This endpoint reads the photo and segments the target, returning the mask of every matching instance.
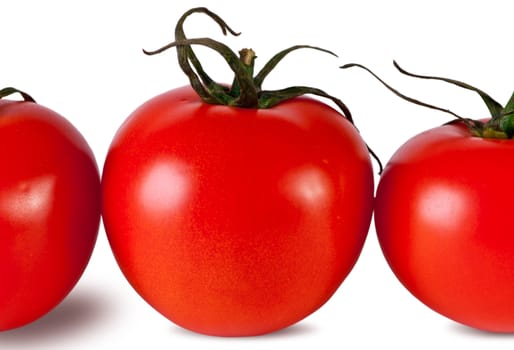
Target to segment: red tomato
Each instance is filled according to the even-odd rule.
[[[510,178],[514,172],[514,142],[510,140],[490,139],[471,136],[469,129],[461,124],[452,124],[431,129],[412,138],[397,151],[385,168],[377,189],[375,213],[376,231],[386,259],[399,280],[420,300],[434,310],[458,322],[480,329],[498,332],[514,332],[514,230],[508,222],[512,216],[514,189],[510,184]]]
[[[302,319],[323,305],[337,289],[355,264],[368,232],[372,212],[373,182],[372,167],[367,147],[354,127],[339,113],[327,105],[310,98],[295,98],[268,109],[237,108],[204,103],[189,86],[159,95],[138,108],[117,132],[106,158],[103,174],[103,218],[110,244],[121,270],[138,293],[159,312],[182,327],[201,333],[225,336],[257,335],[281,329]]]
[[[5,100],[0,100],[0,161],[3,166],[0,177],[0,330],[6,330],[22,326],[37,319],[55,307],[72,289],[80,277],[89,260],[96,240],[100,219],[100,181],[98,169],[93,154],[81,134],[65,119],[51,110],[32,102]]]

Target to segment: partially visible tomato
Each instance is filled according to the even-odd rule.
[[[514,208],[514,188],[511,184],[514,171],[514,94],[504,107],[484,92],[468,84],[452,79],[408,73],[395,63],[400,72],[413,77],[442,81],[476,92],[488,107],[491,118],[480,120],[464,118],[446,109],[440,108],[403,95],[382,81],[384,85],[397,95],[413,103],[452,114],[459,119],[415,135],[399,148],[385,167],[377,188],[374,217],[377,235],[386,260],[402,284],[423,303],[444,316],[471,327],[494,332],[514,332],[514,228],[510,223]],[[379,78],[366,67],[356,64],[343,65],[343,69],[358,65]]]
[[[377,189],[375,213],[376,230],[386,259],[399,279],[413,294],[427,305],[442,314],[461,323],[480,329],[503,332],[514,332],[514,230],[509,223],[514,207],[510,200],[514,195],[514,188],[509,185],[509,174],[514,174],[514,163],[508,160],[514,157],[514,142],[510,140],[486,139],[471,136],[469,130],[461,124],[441,126],[415,136],[401,147],[386,165]]]
[[[138,108],[121,127],[111,144],[103,170],[103,215],[105,227],[113,252],[124,274],[138,293],[164,316],[184,327],[201,333],[230,336],[263,334],[288,326],[307,316],[326,302],[344,280],[357,260],[369,229],[374,191],[372,168],[367,148],[353,125],[332,108],[312,98],[298,98],[284,102],[270,109],[246,109],[205,104],[189,86],[157,96]]]
[[[98,169],[92,152],[82,135],[65,119],[53,111],[33,102],[9,100],[0,100],[0,162],[2,166],[0,173],[0,331],[23,326],[39,318],[55,307],[70,291],[78,281],[89,260],[96,240],[100,219],[100,181]]]

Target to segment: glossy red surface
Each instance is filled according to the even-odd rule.
[[[288,326],[309,315],[328,300],[351,270],[359,255],[368,231],[372,212],[373,186],[372,167],[366,146],[353,126],[331,107],[309,98],[294,99],[267,110],[255,110],[203,104],[190,87],[169,91],[154,98],[135,111],[122,126],[114,138],[105,163],[103,179],[103,212],[106,231],[115,256],[124,274],[138,293],[157,310],[177,324],[197,332],[226,336],[262,334]]]
[[[100,177],[92,151],[80,133],[66,120],[54,112],[35,103],[0,100],[0,162],[2,166],[0,173],[0,330],[15,328],[34,321],[55,307],[70,291],[79,279],[89,260],[96,240],[100,221]]]
[[[514,192],[511,179],[514,172],[514,142],[510,140],[497,140],[472,137],[467,129],[461,125],[446,125],[422,133],[409,140],[394,154],[384,171],[378,186],[375,213],[376,230],[386,259],[398,278],[417,298],[436,311],[458,322],[480,329],[499,332],[514,332],[514,230],[510,222],[513,210],[512,199]]]

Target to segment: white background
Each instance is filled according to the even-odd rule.
[[[297,44],[317,45],[336,52],[339,58],[309,50],[297,51],[283,61],[269,78],[265,88],[276,88],[300,84],[319,87],[345,101],[352,111],[362,135],[385,163],[401,144],[420,131],[447,121],[450,116],[409,104],[394,96],[361,70],[340,70],[337,66],[354,61],[367,65],[403,92],[473,118],[485,117],[488,113],[477,95],[438,82],[420,81],[400,75],[392,66],[393,58],[410,71],[451,77],[478,86],[504,104],[510,97],[514,83],[511,6],[509,1],[460,1],[444,0],[420,1],[336,1],[332,0],[251,2],[221,0],[213,1],[49,1],[4,1],[0,7],[0,86],[15,86],[28,92],[41,104],[53,109],[73,122],[91,144],[101,170],[110,141],[120,124],[139,105],[156,94],[188,83],[177,64],[174,50],[152,58],[142,55],[141,48],[153,49],[172,41],[175,24],[182,13],[195,6],[205,6],[217,13],[242,35],[237,38],[223,38],[215,24],[204,15],[194,15],[185,23],[188,36],[208,36],[224,41],[235,50],[250,46],[258,53],[257,68],[281,49]],[[149,307],[131,288],[121,274],[112,256],[102,226],[90,265],[72,293],[51,313],[26,327],[0,334],[0,349],[80,349],[140,347],[160,349],[208,347],[212,349],[266,348],[271,349],[288,347],[366,349],[379,347],[389,349],[477,348],[501,349],[514,346],[514,336],[483,333],[457,324],[431,311],[408,293],[391,273],[382,255],[372,226],[362,254],[353,271],[330,301],[314,314],[294,326],[271,335],[247,338],[221,338],[198,335],[178,328]],[[230,82],[232,77],[221,58],[209,51],[197,49],[207,71],[219,81]]]

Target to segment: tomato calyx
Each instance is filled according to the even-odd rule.
[[[16,93],[20,94],[24,101],[29,102],[35,102],[35,101],[30,95],[25,92],[15,88],[11,87],[7,87],[0,90],[0,99]]]
[[[354,120],[348,107],[339,99],[318,88],[306,86],[294,86],[276,90],[265,90],[261,88],[265,79],[269,74],[285,56],[296,50],[305,48],[320,51],[338,57],[335,53],[319,47],[308,45],[296,45],[283,50],[272,57],[256,75],[254,75],[254,67],[256,55],[252,49],[241,49],[238,55],[226,45],[209,37],[199,38],[187,38],[184,32],[183,25],[186,19],[194,13],[202,13],[207,15],[219,25],[224,35],[230,34],[237,36],[241,34],[234,31],[221,17],[204,7],[197,7],[185,12],[180,18],[175,28],[175,41],[153,51],[143,50],[144,54],[151,55],[159,54],[175,46],[177,52],[179,65],[190,81],[192,87],[205,103],[237,107],[262,109],[271,108],[282,102],[308,94],[329,99],[342,111],[342,116],[355,126]],[[207,47],[219,53],[224,59],[234,74],[232,85],[228,86],[215,82],[204,70],[192,48],[193,44]],[[369,153],[377,162],[379,166],[379,175],[384,167],[377,155],[366,145]]]
[[[353,123],[353,119],[349,110],[343,102],[319,89],[302,86],[298,86],[272,91],[262,89],[263,82],[268,75],[287,54],[298,49],[307,48],[324,52],[337,57],[335,53],[325,49],[308,45],[296,45],[282,51],[271,58],[259,72],[254,76],[254,66],[256,55],[252,49],[243,49],[237,54],[224,44],[210,38],[196,38],[190,39],[186,38],[183,28],[184,20],[193,13],[204,13],[210,17],[218,23],[224,35],[228,33],[236,36],[241,35],[228,26],[224,20],[206,8],[201,7],[188,10],[179,20],[175,29],[175,41],[153,51],[142,50],[146,55],[153,55],[161,53],[172,47],[176,47],[180,66],[189,79],[192,86],[198,94],[206,103],[217,104],[246,108],[270,108],[288,99],[307,94],[313,94],[332,100],[343,112],[345,117]],[[191,47],[193,45],[200,45],[208,47],[218,52],[225,60],[235,75],[233,83],[230,87],[215,82],[205,71]]]
[[[403,99],[409,102],[429,108],[437,110],[450,114],[456,118],[456,119],[449,122],[461,121],[467,126],[472,136],[484,138],[505,139],[512,139],[514,136],[514,93],[505,106],[503,106],[482,90],[463,82],[453,79],[441,77],[416,74],[404,70],[396,61],[392,61],[395,68],[401,73],[411,77],[422,79],[443,81],[477,93],[482,99],[489,111],[491,119],[485,122],[483,121],[463,117],[449,110],[429,104],[405,95],[401,93],[388,84],[368,68],[360,64],[354,63],[345,64],[339,68],[345,69],[355,67],[363,69],[369,73],[393,93]]]

